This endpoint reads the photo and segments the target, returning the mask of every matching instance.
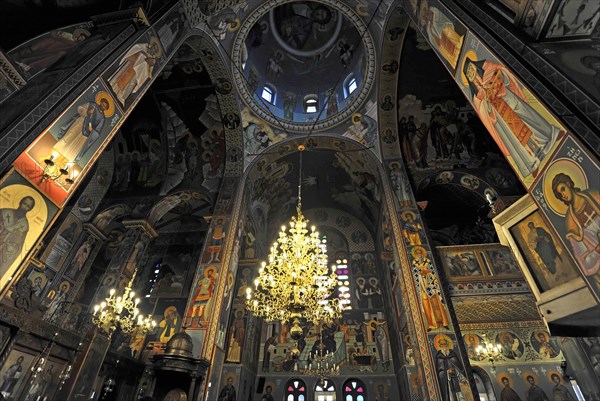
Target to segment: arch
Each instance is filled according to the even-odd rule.
[[[485,401],[497,401],[495,393],[494,387],[488,374],[485,370],[480,367],[476,366],[472,366],[471,369],[477,385],[481,400],[483,401],[485,396]],[[480,381],[479,383],[478,378]],[[479,387],[482,386],[482,388]]]
[[[305,382],[300,379],[296,378],[292,378],[286,383],[285,390],[285,396],[284,401],[307,401],[307,388]]]
[[[209,30],[208,25],[204,24],[190,32],[180,43],[178,47],[173,50],[173,54],[176,54],[180,47],[185,44],[191,48],[202,62],[212,83],[215,87],[221,116],[225,120],[228,116],[231,121],[241,121],[240,112],[242,108],[234,91],[228,68],[222,53],[214,44],[214,35]],[[225,168],[226,175],[233,176],[241,175],[244,155],[241,147],[243,143],[242,124],[237,123],[224,126],[226,147],[225,151],[226,155]]]
[[[327,378],[323,378],[322,380],[318,380],[315,385],[314,392],[314,397],[315,401],[336,401],[336,392],[335,383]]]
[[[151,226],[155,226],[169,211],[176,207],[180,207],[185,204],[193,210],[194,209],[208,207],[212,205],[212,199],[207,195],[202,192],[186,190],[187,191],[182,191],[163,197],[150,211],[147,216],[147,221]]]
[[[345,381],[342,387],[342,401],[367,401],[367,392],[366,387],[362,381],[358,379],[354,378],[350,378]]]
[[[124,204],[117,204],[109,207],[96,215],[92,222],[93,225],[99,230],[104,233],[109,232],[106,230],[112,222],[124,217],[131,213],[131,209],[128,205]]]
[[[247,195],[259,187],[261,192],[253,194],[252,202],[265,204],[260,207],[264,212],[259,219],[255,218],[256,225],[263,230],[271,217],[266,214],[274,212],[269,208],[275,205],[280,212],[285,207],[289,212],[295,205],[295,191],[286,186],[280,190],[289,192],[284,203],[270,204],[262,199],[267,197],[272,198],[276,195],[268,185],[253,185],[253,183],[267,183],[273,179],[274,175],[272,166],[281,166],[290,160],[286,158],[293,153],[297,153],[297,144],[306,142],[305,157],[316,157],[317,152],[331,151],[335,160],[346,172],[351,178],[354,193],[360,191],[357,202],[351,203],[347,202],[340,196],[339,204],[355,206],[360,209],[361,222],[367,227],[373,236],[375,235],[376,216],[378,216],[383,198],[382,182],[388,179],[383,171],[383,167],[373,152],[367,147],[349,138],[323,134],[316,134],[307,139],[295,137],[285,139],[270,146],[268,150],[253,159],[248,165],[242,180],[245,186],[243,193]],[[358,241],[364,244],[367,236],[362,234]],[[284,174],[292,174],[290,167]],[[281,172],[282,168],[277,167],[277,174]],[[340,187],[345,195],[348,190]],[[297,159],[293,159],[290,164],[296,163]]]

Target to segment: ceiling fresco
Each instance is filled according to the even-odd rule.
[[[307,142],[307,150],[303,152],[302,185],[302,209],[321,208],[325,207],[343,210],[359,218],[372,233],[376,232],[375,226],[378,219],[381,200],[381,194],[379,170],[375,164],[376,159],[368,154],[369,150],[361,150],[349,141],[344,141],[329,137],[310,137]],[[249,214],[252,218],[257,231],[262,231],[269,239],[268,233],[275,233],[280,224],[284,223],[294,214],[297,200],[299,155],[293,143],[288,141],[281,144],[262,158],[253,165],[249,171]]]
[[[518,197],[525,193],[517,178],[451,76],[421,34],[411,25],[407,31],[399,65],[398,109],[400,145],[417,201],[426,206],[422,212],[435,245],[475,244],[497,242],[491,219],[489,199]],[[410,75],[401,72],[410,71]]]
[[[357,96],[350,96],[343,83],[350,77],[355,79],[356,88],[362,88],[369,54],[365,50],[359,31],[342,12],[323,4],[314,2],[294,2],[280,5],[272,9],[256,21],[249,29],[245,41],[242,45],[242,60],[243,78],[254,101],[250,106],[288,121],[300,123],[308,123],[330,119],[338,114],[353,103]],[[317,96],[317,106],[314,112],[309,113],[304,110],[304,98],[311,95]],[[269,85],[275,92],[273,101],[270,103],[261,97],[263,85]],[[244,31],[247,21],[242,29],[241,37]]]
[[[272,1],[260,5],[251,13],[238,32],[231,53],[234,62],[233,71],[237,86],[242,98],[257,115],[280,129],[300,132],[319,131],[338,124],[347,118],[363,104],[374,80],[374,43],[366,21],[361,18],[347,5],[339,1],[313,2],[291,2]],[[268,87],[275,94],[272,99],[263,99],[263,87]],[[307,109],[306,102],[311,97],[316,100],[314,111]],[[353,77],[357,89],[351,92],[347,86]],[[313,79],[318,74],[319,80]]]

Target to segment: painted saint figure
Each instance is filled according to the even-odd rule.
[[[535,379],[531,374],[526,377],[527,382],[531,385],[527,392],[527,401],[549,401],[549,400],[544,390],[535,384]]]
[[[463,68],[469,87],[473,105],[483,123],[505,156],[512,158],[515,166],[522,177],[526,177],[530,175],[536,176],[541,160],[548,154],[561,132],[560,128],[550,123],[531,106],[528,101],[521,85],[510,71],[500,64],[485,60],[475,61],[467,57]]]
[[[30,41],[23,45],[18,47],[15,52],[11,52],[10,56],[20,66],[32,76],[42,71],[51,66],[75,48],[82,42],[89,38],[91,34],[88,30],[81,28],[77,28],[72,33],[61,30],[52,31],[48,34]]]
[[[269,372],[270,366],[270,360],[271,354],[275,349],[276,344],[277,346],[277,341],[279,334],[275,331],[272,336],[267,339],[264,344],[262,368],[262,372]]]
[[[522,401],[518,394],[510,387],[510,382],[508,378],[506,377],[502,377],[501,381],[504,386],[504,387],[501,392],[501,396],[500,401]]]
[[[219,394],[218,401],[236,401],[236,391],[234,386],[233,385],[233,377],[228,377],[226,381],[226,385],[223,388]]]
[[[27,217],[27,213],[34,209],[35,205],[35,200],[30,196],[25,196],[20,200],[19,205],[16,209],[6,208],[0,208],[0,278],[4,275],[12,265],[21,255],[27,234],[29,230],[29,223]]]
[[[146,82],[152,78],[154,67],[161,54],[161,49],[157,38],[153,37],[146,43],[139,43],[132,46],[121,59],[119,67],[115,73],[109,78],[108,82],[115,93],[118,100],[124,106],[129,96],[140,91]]]
[[[270,386],[266,386],[265,391],[261,398],[261,401],[274,401],[274,399],[272,395],[272,387]]]
[[[112,115],[111,110],[115,110],[111,106],[110,101],[106,92],[100,92],[97,96],[95,101],[82,104],[78,106],[76,114],[65,124],[61,128],[58,134],[59,141],[52,148],[67,160],[67,162],[79,162],[90,148],[98,139],[102,133],[106,119]]]
[[[24,356],[19,356],[16,362],[10,366],[4,374],[2,378],[2,383],[0,386],[0,394],[4,397],[8,399],[12,394],[18,381],[21,376],[23,372],[23,368],[22,364],[24,360]]]
[[[537,255],[542,263],[552,275],[556,273],[556,258],[562,259],[549,232],[542,227],[536,227],[532,221],[527,224],[530,231],[527,236],[528,245]]]
[[[409,245],[413,246],[422,244],[420,237],[420,234],[423,229],[422,225],[417,221],[415,221],[415,214],[411,212],[406,212],[402,214],[404,222],[402,226],[402,232]]]
[[[600,284],[600,278],[598,274],[600,267],[600,194],[597,189],[582,189],[575,187],[574,181],[568,174],[559,173],[552,179],[552,189],[556,198],[564,203],[567,207],[565,218],[566,237],[576,259],[583,270],[586,276],[594,276]]]
[[[437,352],[435,357],[436,363],[436,369],[443,401],[453,401],[463,399],[460,386],[461,381],[466,381],[462,365],[458,356],[454,351],[452,342],[446,335],[438,335],[434,341],[434,345],[437,339]]]
[[[230,331],[230,338],[227,355],[226,362],[233,362],[237,363],[241,362],[242,352],[244,345],[245,333],[245,329],[244,314],[242,310],[237,310],[235,314],[235,318],[231,326]]]
[[[433,270],[433,266],[431,260],[427,258],[425,249],[419,246],[412,249],[413,258],[413,274],[420,290],[420,296],[423,309],[427,322],[427,331],[443,327],[448,328],[449,320],[443,302],[439,284]]]
[[[204,269],[204,277],[199,281],[192,308],[191,319],[190,323],[192,327],[200,327],[205,321],[205,310],[212,297],[213,292],[216,285],[216,268],[212,266]]]
[[[163,343],[167,343],[176,332],[180,323],[181,317],[175,306],[170,306],[165,309],[163,316],[163,320],[159,323],[159,327],[161,330],[159,340]]]
[[[456,66],[464,38],[464,35],[460,35],[455,31],[454,23],[437,8],[429,5],[427,0],[425,0],[421,3],[420,12],[420,23],[425,29],[430,43],[437,49],[454,69]]]
[[[561,379],[559,375],[555,373],[551,374],[551,379],[554,384],[553,391],[553,395],[554,401],[576,401],[576,399],[568,389],[561,383]]]
[[[70,263],[69,267],[67,270],[67,275],[73,278],[80,272],[88,258],[92,249],[94,242],[95,242],[94,237],[89,236],[86,240],[78,249]]]

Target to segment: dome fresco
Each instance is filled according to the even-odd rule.
[[[339,3],[297,1],[280,4],[267,8],[259,7],[245,21],[234,43],[233,58],[236,65],[233,69],[242,98],[259,117],[288,130],[305,132],[313,129],[317,131],[335,125],[348,118],[364,101],[373,81],[374,48],[372,40],[363,22],[352,10]]]

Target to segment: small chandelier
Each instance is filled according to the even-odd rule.
[[[119,327],[123,332],[128,333],[136,332],[141,334],[146,333],[156,327],[156,323],[149,314],[147,317],[139,314],[139,310],[137,306],[140,301],[139,298],[134,299],[135,294],[132,290],[132,286],[137,272],[137,266],[131,279],[125,288],[123,295],[118,295],[114,288],[110,289],[109,296],[102,302],[94,306],[94,312],[92,318],[93,323],[110,335]]]
[[[323,386],[327,377],[338,376],[340,373],[340,366],[336,362],[334,353],[325,350],[323,339],[323,332],[321,329],[321,340],[317,349],[314,354],[310,355],[305,367],[302,371],[302,374],[319,378],[318,383]]]
[[[58,153],[54,152],[45,159],[43,160],[44,166],[41,178],[42,183],[47,180],[58,181],[61,177],[66,176],[64,179],[65,183],[70,185],[73,184],[75,179],[77,175],[77,171],[73,168],[70,162],[65,163],[61,166],[58,161]]]
[[[296,340],[302,336],[302,329],[299,323],[300,319],[315,323],[320,322],[329,323],[341,317],[342,306],[339,299],[331,298],[338,281],[334,266],[331,270],[328,266],[326,240],[320,238],[314,226],[307,230],[308,220],[303,216],[301,208],[302,159],[303,145],[298,145],[300,153],[297,216],[291,219],[288,232],[286,226],[282,226],[279,236],[270,249],[268,263],[264,262],[259,270],[259,276],[255,281],[255,291],[247,287],[246,306],[251,313],[268,321],[280,320],[282,324],[294,322],[289,334]]]
[[[485,359],[489,360],[492,365],[492,373],[496,371],[494,362],[501,354],[502,350],[501,345],[487,341],[485,334],[483,334],[483,345],[480,345],[475,348],[475,352],[481,361]]]

